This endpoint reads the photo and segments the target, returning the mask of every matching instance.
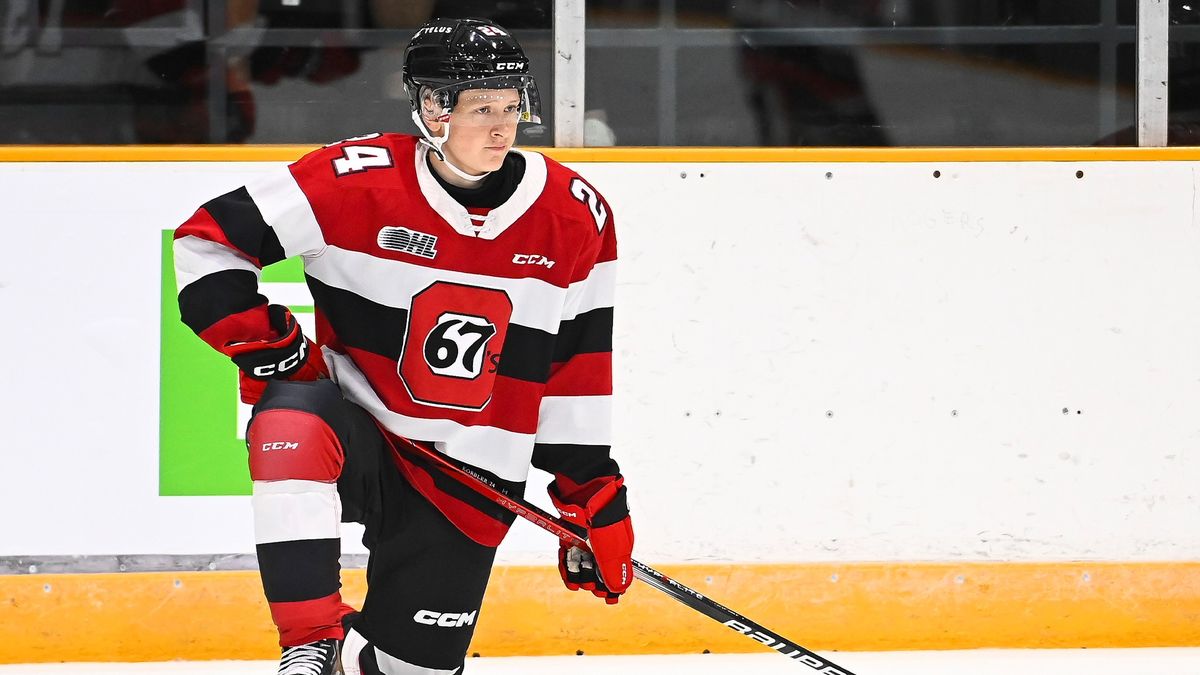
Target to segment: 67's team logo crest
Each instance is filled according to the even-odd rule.
[[[446,312],[438,317],[436,326],[425,339],[423,349],[425,360],[435,374],[447,377],[469,380],[477,379],[482,373],[488,345],[496,333],[496,327],[487,317]]]
[[[427,405],[474,411],[482,410],[490,400],[500,357],[499,351],[504,342],[513,308],[511,300],[504,291],[444,282],[436,282],[413,297],[404,347],[398,367],[400,377],[413,401]]]

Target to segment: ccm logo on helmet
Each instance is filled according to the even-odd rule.
[[[252,369],[252,375],[262,378],[268,378],[278,373],[282,374],[287,373],[297,368],[305,359],[307,352],[307,340],[301,340],[297,351],[293,354],[285,358],[278,363],[259,366]]]
[[[525,68],[525,64],[518,62],[499,62],[495,64],[495,70],[522,70]]]
[[[467,613],[441,613],[428,610],[420,610],[412,617],[415,622],[426,625],[450,628],[473,625],[477,615],[478,610]]]

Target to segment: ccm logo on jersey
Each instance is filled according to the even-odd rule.
[[[277,363],[259,366],[252,369],[252,375],[261,378],[269,378],[273,376],[277,373],[287,373],[295,368],[304,361],[307,353],[307,340],[301,340],[297,352]]]
[[[434,259],[438,252],[435,248],[438,238],[434,235],[419,232],[402,227],[386,226],[378,232],[377,241],[380,248],[407,253],[429,259]]]
[[[413,620],[418,623],[426,625],[450,628],[473,625],[477,615],[478,610],[467,613],[441,613],[428,610],[420,610],[414,615]]]
[[[555,261],[549,259],[539,255],[533,254],[515,254],[512,262],[515,264],[538,265],[544,266],[550,269],[555,265]]]
[[[775,639],[761,632],[734,620],[729,620],[723,624],[740,633],[746,635],[770,648],[775,650],[788,657],[798,661],[824,675],[846,675],[844,671],[834,666],[829,665],[813,655],[805,653],[800,648],[793,648],[791,652],[785,654],[783,650],[787,646],[784,642]]]
[[[262,451],[265,452],[276,450],[299,450],[299,442],[281,442],[270,442],[262,444]]]

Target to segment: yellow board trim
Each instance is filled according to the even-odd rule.
[[[1124,563],[910,563],[662,565],[663,572],[813,650],[866,650],[1200,646],[1200,562]],[[143,661],[277,658],[276,638],[256,571],[220,572],[1,576],[0,583],[0,663],[71,661]],[[636,584],[617,606],[608,606],[584,592],[567,592],[552,567],[501,566],[495,569],[470,651],[487,656],[574,654],[653,654],[756,651],[756,644],[643,584]],[[362,570],[343,573],[343,599],[359,607],[366,589]]]
[[[799,148],[616,147],[612,148],[531,148],[562,162],[697,163],[752,162],[981,162],[1068,161],[1200,161],[1200,147],[1145,148],[1025,147]],[[11,146],[0,146],[0,162],[58,162],[293,161],[320,146],[310,145],[99,146]]]

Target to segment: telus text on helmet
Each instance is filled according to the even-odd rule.
[[[414,37],[418,37],[424,34],[437,33],[451,33],[454,27],[448,26],[429,26],[431,27],[426,27],[419,30]]]

